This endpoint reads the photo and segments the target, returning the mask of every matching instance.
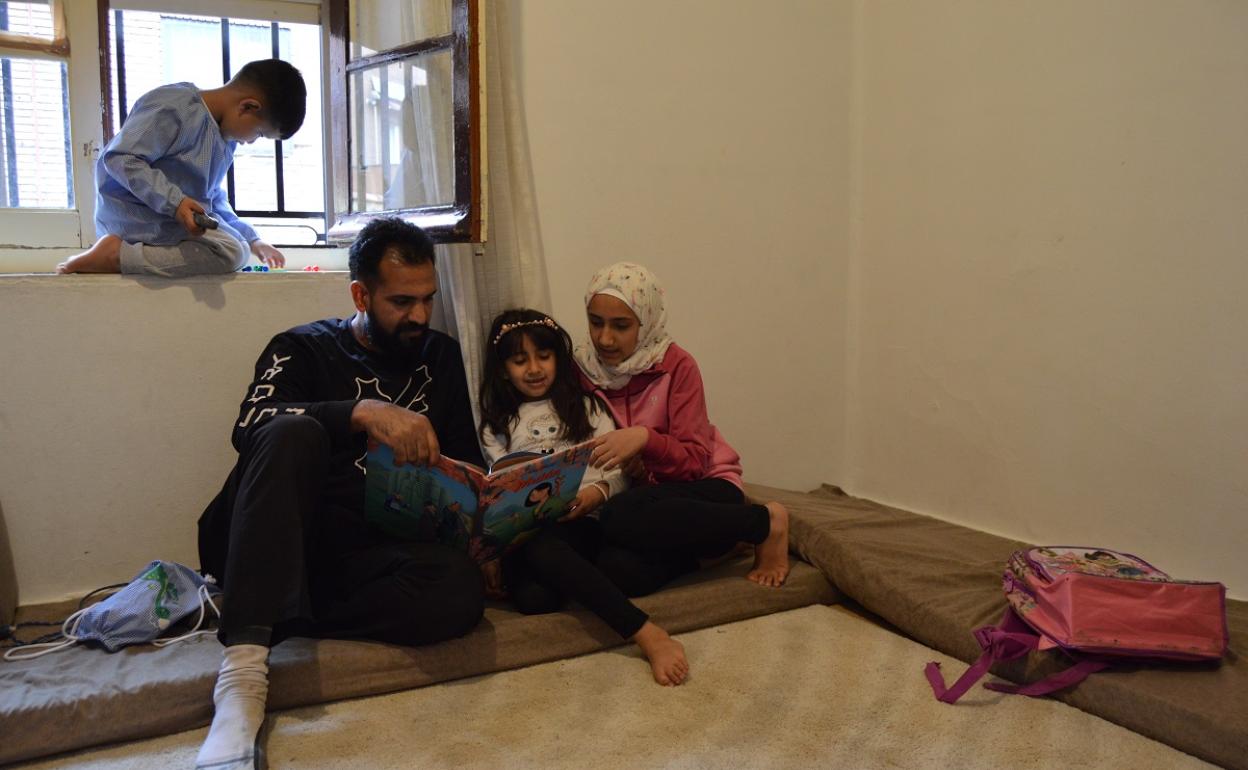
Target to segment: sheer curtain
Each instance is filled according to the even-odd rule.
[[[480,36],[485,49],[484,155],[486,243],[438,246],[439,302],[431,322],[460,340],[476,413],[476,392],[481,378],[483,338],[494,315],[508,307],[530,307],[549,313],[549,293],[539,232],[524,116],[514,66],[516,32],[506,1],[482,0]],[[378,71],[376,85],[386,90],[377,100],[379,125],[385,126],[395,110],[397,132],[383,131],[385,146],[376,149],[389,160],[376,159],[382,170],[382,208],[391,209],[446,202],[454,199],[451,167],[451,64],[449,55],[421,56]],[[353,5],[352,34],[356,56],[450,30],[450,2],[418,2],[414,0],[372,0]],[[364,199],[355,203],[364,209]]]
[[[482,346],[490,321],[499,311],[511,307],[529,307],[549,313],[550,299],[538,223],[524,116],[513,64],[516,51],[507,3],[488,0],[484,3],[483,38],[486,51],[486,116],[485,147],[488,173],[487,242],[482,245],[450,245],[437,247],[443,327],[461,342],[475,413],[476,397],[482,369]]]

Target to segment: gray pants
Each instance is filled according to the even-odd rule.
[[[173,245],[156,245],[122,242],[120,254],[120,272],[124,274],[145,274],[171,278],[210,274],[223,274],[233,272],[247,263],[250,252],[247,246],[225,227],[215,230],[209,230],[202,236],[188,239]]]

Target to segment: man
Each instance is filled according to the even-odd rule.
[[[431,241],[420,229],[395,218],[370,221],[350,249],[351,292],[357,313],[349,319],[329,319],[297,327],[274,337],[260,357],[232,434],[239,459],[223,489],[199,520],[201,569],[219,579],[226,596],[219,638],[227,648],[214,693],[215,719],[197,759],[197,768],[249,768],[260,765],[256,741],[267,695],[267,657],[270,646],[291,635],[372,639],[408,645],[427,644],[463,635],[475,626],[483,613],[483,583],[479,570],[467,556],[437,543],[400,542],[367,524],[363,512],[366,439],[392,446],[396,462],[429,463],[444,455],[482,465],[459,346],[453,339],[427,327],[438,284]]]

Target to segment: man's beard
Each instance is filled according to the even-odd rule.
[[[427,324],[419,324],[403,321],[391,332],[386,331],[370,308],[365,314],[365,333],[371,345],[380,352],[388,356],[405,360],[414,357],[422,347],[425,338],[424,331],[428,328]],[[421,332],[418,334],[405,334],[405,332]]]

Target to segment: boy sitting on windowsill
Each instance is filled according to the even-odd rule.
[[[104,150],[96,164],[96,230],[102,237],[88,250],[57,265],[57,273],[141,273],[169,277],[233,272],[248,262],[248,251],[270,267],[282,267],[286,261],[279,251],[263,241],[234,213],[220,184],[232,164],[237,143],[251,143],[258,138],[289,139],[303,123],[307,88],[298,70],[282,60],[272,59],[249,62],[222,87],[201,91],[189,82],[166,85],[146,93],[135,104],[122,128]]]

